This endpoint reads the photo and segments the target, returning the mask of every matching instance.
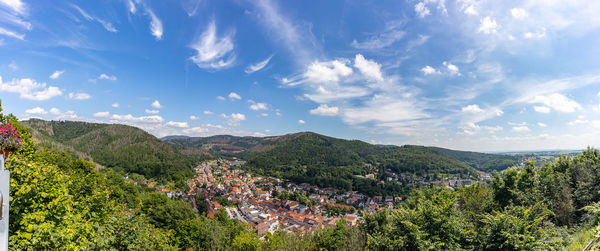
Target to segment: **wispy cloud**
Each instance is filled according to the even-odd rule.
[[[318,108],[312,109],[308,112],[313,115],[328,116],[334,116],[338,115],[339,111],[339,108],[334,106],[331,107],[326,104],[322,104],[317,107]]]
[[[150,33],[154,36],[156,40],[162,40],[164,31],[162,21],[148,5],[144,2],[140,0],[127,0],[127,8],[130,13],[135,15],[138,11],[138,6],[141,6],[144,13],[143,14],[147,15],[150,19]]]
[[[145,9],[150,18],[151,18],[150,27],[151,34],[157,39],[155,40],[161,40],[163,36],[163,27],[162,22],[149,7]]]
[[[398,22],[394,22],[387,24],[384,31],[378,34],[371,36],[362,42],[358,42],[356,39],[352,41],[351,46],[358,49],[372,50],[381,49],[390,46],[395,43],[401,40],[407,33],[399,28]]]
[[[94,83],[98,80],[103,80],[116,81],[117,79],[117,77],[113,75],[110,75],[103,73],[96,78],[94,79],[89,79],[90,82],[94,82]]]
[[[298,63],[303,64],[312,61],[314,57],[314,52],[317,46],[314,36],[310,31],[310,25],[304,27],[297,25],[278,9],[277,4],[270,0],[260,0],[252,2],[258,10],[256,17],[270,32],[269,33],[276,39],[276,43],[280,42],[291,54]]]
[[[66,96],[70,99],[79,100],[86,100],[91,98],[91,95],[90,95],[86,93],[70,93]]]
[[[262,61],[254,64],[249,65],[245,70],[245,73],[250,74],[251,74],[264,68],[270,61],[273,56],[274,55],[269,56],[269,57]]]
[[[91,15],[78,6],[74,4],[71,6],[76,9],[83,17],[89,21],[95,21],[99,23],[103,26],[105,30],[115,33],[119,31],[114,27],[112,23]]]
[[[13,11],[20,14],[24,14],[27,8],[26,4],[22,1],[20,0],[0,0],[0,6],[5,6],[7,7]]]
[[[196,51],[196,54],[190,58],[200,68],[216,70],[225,68],[231,66],[237,57],[233,51],[234,50],[233,37],[235,33],[232,29],[221,37],[218,37],[215,22],[213,19],[208,25],[206,29],[196,40],[190,47]]]
[[[2,27],[0,27],[0,35],[3,35],[14,38],[21,40],[24,40],[25,35],[17,33],[14,31],[9,30]]]
[[[57,79],[66,71],[62,70],[58,70],[56,71],[49,76],[50,79]]]

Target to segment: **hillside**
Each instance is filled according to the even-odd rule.
[[[210,155],[214,157],[222,156],[229,157],[242,157],[253,152],[263,152],[273,148],[277,145],[286,142],[291,139],[309,133],[296,133],[279,136],[259,137],[251,137],[249,136],[243,137],[227,135],[219,135],[207,137],[168,136],[160,139],[169,144],[175,146],[183,151],[190,152],[202,153]]]
[[[449,175],[467,177],[477,177],[476,170],[462,162],[422,146],[387,146],[373,145],[357,140],[343,140],[312,133],[304,133],[294,136],[266,151],[249,153],[246,157],[247,163],[246,168],[264,175],[284,178],[300,183],[304,182],[323,187],[332,187],[344,190],[355,190],[372,195],[379,194],[381,195],[399,193],[403,194],[409,190],[407,187],[395,182],[389,182],[385,184],[378,184],[377,180],[385,180],[395,174],[407,173],[421,176],[430,175]],[[359,177],[368,174],[375,174],[376,180],[368,179]]]
[[[36,119],[30,119],[21,123],[25,126],[30,128],[36,142],[41,146],[70,153],[80,158],[88,159],[110,168],[141,174],[148,178],[153,178],[161,182],[175,181],[181,183],[193,176],[192,158],[182,154],[173,147],[142,130],[131,126],[112,124],[100,124],[83,122],[63,121],[47,121]]]
[[[444,154],[450,156],[471,166],[479,170],[488,172],[495,171],[500,171],[518,164],[523,160],[524,156],[522,155],[509,155],[491,154],[474,152],[466,151],[459,151],[436,147],[428,147],[433,150]]]
[[[424,155],[423,159],[427,159],[429,154],[433,154],[437,158],[451,158],[446,160],[451,164],[447,166],[463,166],[455,161],[461,162],[480,171],[499,171],[520,163],[523,158],[523,155],[507,155],[460,151],[436,147],[426,147],[406,145],[401,147],[397,146],[389,146],[373,145],[360,141],[352,141],[332,138],[310,132],[304,132],[279,136],[259,137],[240,137],[228,135],[221,135],[206,137],[169,136],[160,139],[187,152],[201,152],[216,157],[222,156],[227,157],[246,157],[271,150],[291,140],[317,135],[331,143],[333,147],[353,149],[365,156],[371,155],[370,159],[365,157],[362,161],[366,163],[377,164],[367,160],[377,160],[381,164],[387,164],[393,166],[400,166],[392,159],[397,158],[407,159],[410,154]],[[403,163],[407,166],[399,169],[405,170],[419,167],[408,160]],[[298,144],[293,144],[287,149],[291,152],[297,151]],[[319,146],[324,153],[332,149],[323,149],[324,146]],[[446,157],[439,157],[440,153]],[[345,154],[333,156],[345,156]]]

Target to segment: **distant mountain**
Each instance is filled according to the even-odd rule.
[[[386,180],[396,174],[411,174],[435,177],[446,176],[477,177],[477,170],[491,171],[503,169],[519,163],[521,157],[458,151],[440,148],[409,145],[401,146],[374,145],[358,140],[347,140],[334,138],[310,132],[302,132],[288,135],[264,137],[240,137],[225,135],[206,137],[171,138],[164,141],[175,146],[183,152],[196,150],[215,157],[240,157],[247,161],[245,168],[263,175],[285,178],[300,183],[304,182],[326,187],[334,187],[347,190],[357,190],[369,194],[390,194],[405,189],[391,184],[381,185],[360,177],[366,174],[374,174],[377,180]]]
[[[278,136],[260,137],[251,137],[249,136],[243,137],[227,135],[219,135],[207,137],[190,137],[168,136],[163,138],[162,140],[171,145],[175,146],[183,152],[191,152],[208,154],[214,157],[222,156],[229,157],[241,157],[253,152],[263,152],[271,149],[277,145],[286,142],[291,139],[307,134],[311,134],[308,132]]]
[[[152,135],[138,128],[124,125],[65,121],[47,121],[36,119],[21,121],[24,126],[31,128],[34,138],[41,146],[69,152],[77,156],[82,156],[107,167],[128,172],[141,174],[148,178],[154,178],[163,182],[177,181],[182,182],[193,176],[193,158],[186,156],[170,145],[165,143]]]
[[[517,165],[524,159],[524,155],[511,155],[491,154],[474,152],[466,151],[459,151],[436,147],[428,147],[433,150],[444,154],[450,156],[467,164],[479,170],[486,171],[500,171],[513,166]]]
[[[167,136],[159,139],[162,141],[170,140],[175,139],[184,139],[189,138],[189,136],[181,135],[173,135],[171,136]]]
[[[272,149],[280,147],[281,144],[297,139],[303,140],[311,137],[319,137],[328,142],[334,142],[336,147],[355,149],[361,153],[370,153],[365,155],[372,155],[371,158],[377,159],[381,164],[383,156],[389,156],[393,151],[399,157],[405,153],[411,152],[415,157],[422,153],[426,160],[431,155],[435,156],[444,155],[445,161],[449,164],[445,166],[455,166],[460,165],[456,161],[462,162],[467,165],[478,170],[487,171],[502,170],[508,167],[516,165],[523,159],[523,155],[514,155],[492,154],[473,152],[452,150],[438,147],[428,147],[405,145],[407,146],[393,146],[373,145],[357,140],[346,140],[333,138],[310,132],[303,132],[279,136],[259,137],[242,137],[227,135],[221,135],[206,137],[190,137],[170,136],[162,139],[167,143],[173,145],[185,151],[197,150],[215,157],[221,156],[230,157],[248,157],[253,154],[267,152]],[[302,145],[296,142],[285,149],[291,153],[298,151],[298,147]],[[318,148],[323,152],[331,151],[322,147],[313,145],[314,149]],[[418,161],[416,158],[404,163],[405,166],[410,166],[410,161]],[[339,159],[341,155],[333,155]],[[402,158],[407,159],[404,155]],[[388,165],[391,165],[388,160]]]
[[[423,176],[449,175],[467,177],[477,177],[478,175],[475,169],[462,162],[443,154],[422,146],[388,146],[374,145],[358,140],[346,140],[334,138],[314,133],[301,133],[284,136],[282,141],[266,150],[250,152],[244,157],[247,162],[246,168],[262,174],[289,179],[298,182],[304,182],[324,187],[330,186],[345,190],[357,190],[369,194],[390,194],[404,188],[391,185],[387,187],[379,186],[374,183],[358,177],[358,175],[374,174],[377,180],[385,180],[395,174],[407,173]]]

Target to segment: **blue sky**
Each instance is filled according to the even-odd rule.
[[[112,1],[48,1],[0,0],[0,96],[3,108],[19,117],[117,123],[138,126],[157,136],[176,135],[204,136],[219,134],[248,135],[277,135],[302,131],[312,131],[332,136],[381,144],[418,144],[479,151],[554,149],[579,149],[600,143],[600,6],[600,2],[539,0],[512,1],[438,0],[406,1],[282,1],[268,0],[246,1],[160,1],[138,0]]]

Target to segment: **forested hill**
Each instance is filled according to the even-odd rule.
[[[444,154],[454,158],[467,164],[479,170],[488,172],[493,171],[500,171],[518,164],[524,159],[524,155],[507,155],[491,154],[475,152],[465,151],[459,151],[436,147],[428,147],[433,150]]]
[[[310,132],[289,134],[280,136],[258,137],[252,137],[248,136],[244,137],[227,135],[219,135],[207,137],[168,136],[161,139],[165,142],[174,146],[175,146],[183,152],[208,154],[214,157],[224,156],[229,157],[242,157],[249,153],[256,152],[263,152],[269,150],[278,145],[286,142],[294,138],[304,136],[302,135],[311,134]]]
[[[86,158],[107,167],[128,172],[141,174],[148,178],[153,178],[160,182],[176,182],[182,185],[185,181],[193,176],[193,159],[182,154],[170,145],[166,144],[152,135],[138,128],[124,125],[112,124],[103,124],[67,121],[47,121],[36,119],[30,119],[21,123],[31,129],[35,140],[41,146],[57,150],[70,152],[76,156]]]
[[[374,164],[386,164],[390,166],[399,166],[402,162],[404,165],[403,170],[421,167],[427,163],[432,164],[438,160],[447,162],[443,168],[438,165],[426,167],[424,169],[440,170],[450,168],[469,170],[463,164],[467,165],[478,170],[489,171],[502,170],[520,163],[524,156],[516,156],[459,151],[435,147],[427,147],[407,145],[402,147],[392,146],[372,145],[362,141],[338,139],[310,132],[303,132],[279,136],[259,137],[240,137],[228,135],[221,135],[206,137],[169,136],[161,139],[167,143],[175,146],[184,152],[208,154],[214,157],[224,156],[229,157],[241,157],[246,158],[255,157],[261,153],[269,152],[269,154],[278,153],[285,155],[286,151],[292,153],[303,151],[302,147],[311,146],[324,152],[338,151],[338,155],[332,155],[321,154],[310,156],[300,156],[307,163],[318,162],[339,165],[334,162],[344,162],[344,165],[369,163]],[[310,143],[313,138],[320,138],[323,144],[314,144]],[[350,158],[351,153],[357,154],[358,158]],[[277,159],[284,160],[287,156],[277,156]],[[318,155],[329,159],[317,160]],[[333,160],[334,157],[345,158],[345,160]],[[295,143],[282,146],[291,141]],[[325,149],[330,147],[337,149]],[[288,158],[287,161],[295,161]],[[305,140],[309,144],[304,144]],[[414,159],[406,160],[410,157]]]

